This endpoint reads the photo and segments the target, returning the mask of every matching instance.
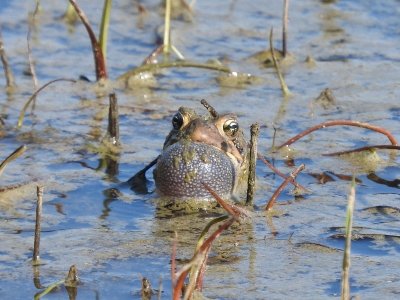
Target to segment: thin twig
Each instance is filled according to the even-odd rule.
[[[107,73],[105,59],[102,50],[94,33],[92,29],[88,19],[82,10],[80,9],[75,0],[69,0],[71,4],[72,4],[85,27],[88,33],[91,42],[94,59],[95,62],[96,78],[98,82],[101,79],[106,79],[107,77]]]
[[[250,153],[249,154],[249,165],[248,184],[246,201],[246,205],[253,205],[253,202],[255,187],[256,163],[257,159],[257,141],[259,133],[259,125],[260,124],[256,123],[251,125],[251,127],[250,131],[251,135],[249,149]]]
[[[287,176],[281,172],[276,168],[266,159],[259,153],[258,154],[258,158],[265,164],[276,174],[282,178],[285,179],[289,178],[289,182],[295,186],[297,188],[302,190],[306,192],[308,192],[308,189],[298,183],[289,176]]]
[[[103,12],[101,21],[99,39],[99,43],[103,56],[105,62],[106,64],[107,52],[107,44],[108,32],[110,17],[112,2],[112,0],[105,0],[104,3]]]
[[[43,197],[43,190],[44,190],[43,186],[37,186],[37,198],[36,217],[35,228],[34,239],[33,260],[33,264],[38,264],[40,260],[40,244],[41,224],[42,209]]]
[[[350,256],[351,252],[352,228],[353,222],[353,214],[355,203],[355,179],[353,175],[351,187],[348,199],[348,203],[346,217],[346,229],[345,246],[343,258],[342,272],[341,293],[341,299],[346,300],[350,299],[350,285],[349,281],[351,258]]]
[[[380,127],[366,123],[356,121],[346,120],[332,120],[334,121],[329,121],[321,123],[310,128],[293,137],[279,146],[278,145],[278,149],[282,148],[282,147],[291,145],[291,144],[314,131],[324,128],[334,126],[350,126],[359,127],[375,131],[379,133],[384,134],[388,138],[392,145],[397,146],[398,144],[394,136],[387,130],[381,127]]]
[[[165,3],[166,7],[165,8],[165,17],[164,32],[163,45],[164,45],[163,49],[163,53],[167,55],[168,54],[170,53],[170,36],[171,28],[170,30],[171,16],[171,0],[166,0]]]
[[[1,31],[1,27],[0,30],[0,59],[1,59],[5,75],[6,80],[6,84],[7,88],[12,88],[15,86],[15,82],[12,70],[9,65],[7,56],[5,52],[2,36]]]
[[[35,293],[34,300],[38,300],[49,293],[54,289],[60,286],[64,283],[64,280],[60,280],[60,281],[55,282],[51,284],[44,290],[36,294]]]
[[[249,217],[251,217],[250,216],[249,212],[245,209],[229,203],[222,199],[210,186],[203,182],[204,187],[208,190],[208,191],[224,209],[231,215],[236,218],[239,218],[240,216]]]
[[[218,113],[213,106],[212,106],[204,99],[203,99],[200,101],[201,103],[208,111],[213,118],[218,118],[219,114]]]
[[[270,210],[275,203],[278,196],[279,196],[282,191],[290,181],[291,179],[294,180],[297,176],[305,167],[304,163],[303,165],[302,163],[297,169],[290,174],[290,176],[285,179],[285,180],[278,188],[274,193],[266,206],[265,210],[268,211]]]
[[[113,145],[118,145],[120,144],[119,139],[119,118],[118,105],[117,98],[114,92],[109,95],[109,103],[110,101],[109,108],[108,129],[108,133],[110,138]]]
[[[283,18],[282,33],[282,54],[283,58],[285,58],[287,54],[287,37],[288,19],[289,1],[290,0],[284,0]]]
[[[340,151],[331,153],[321,154],[324,156],[337,156],[354,153],[366,151],[370,151],[376,149],[398,150],[400,150],[400,146],[396,145],[373,145],[369,146],[366,146],[350,150]]]
[[[278,63],[276,58],[275,53],[273,46],[273,28],[271,28],[269,40],[270,44],[270,50],[274,65],[276,71],[278,76],[283,94],[285,97],[291,95],[290,91],[284,79],[282,74]]]
[[[63,81],[67,81],[75,83],[77,81],[73,79],[64,78],[60,78],[51,81],[45,84],[33,93],[33,94],[25,104],[22,110],[21,111],[18,119],[17,128],[19,128],[22,126],[24,118],[25,113],[30,103],[34,100],[38,93],[48,86],[56,82]]]
[[[143,61],[141,65],[152,64],[157,62],[157,57],[163,50],[164,46],[163,44],[158,46],[143,60]]]
[[[39,6],[40,2],[38,1],[36,1],[35,9],[32,15],[32,23],[29,23],[27,37],[28,60],[29,64],[29,70],[32,76],[33,81],[34,85],[34,90],[37,90],[38,86],[38,82],[34,65],[32,57],[32,53],[30,43],[30,39],[32,28],[32,24],[35,20],[35,17],[39,10]]]
[[[27,147],[24,145],[22,145],[15,150],[5,159],[1,162],[0,167],[0,175],[2,174],[5,168],[8,164],[9,163],[19,157],[26,151]]]

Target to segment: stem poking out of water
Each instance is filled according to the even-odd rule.
[[[6,85],[8,89],[13,89],[11,88],[15,87],[15,82],[13,74],[11,69],[9,65],[7,56],[5,52],[2,36],[1,32],[1,28],[0,31],[0,59],[1,59],[5,75],[6,81]]]
[[[298,174],[303,170],[304,170],[305,166],[304,164],[301,164],[296,170],[292,172],[278,188],[274,193],[266,206],[265,210],[268,211],[272,208],[275,203],[277,198],[280,194],[282,191],[290,181],[294,181]]]
[[[195,278],[191,278],[188,287],[185,292],[184,299],[190,299],[193,293],[195,287],[199,290],[201,290],[201,285],[203,280],[204,272],[204,268],[208,255],[210,249],[212,244],[220,235],[223,231],[227,229],[235,222],[236,218],[231,216],[228,220],[218,227],[218,229],[207,238],[198,249],[195,253],[190,261],[186,264],[177,272],[175,276],[177,279],[175,284],[173,288],[173,295],[172,299],[175,300],[181,299],[182,289],[185,280],[189,272],[194,268],[197,275]]]
[[[77,4],[75,0],[69,0],[71,4],[72,4],[85,27],[88,33],[91,42],[92,48],[95,64],[96,77],[97,81],[103,79],[107,79],[107,74],[105,58],[102,50],[94,32],[92,29],[88,19],[84,13]]]
[[[253,201],[255,188],[255,176],[256,172],[257,150],[257,141],[259,133],[259,125],[260,124],[256,123],[251,125],[250,134],[251,134],[249,152],[250,150],[249,157],[249,164],[248,185],[247,192],[246,205],[253,205]]]
[[[284,79],[279,66],[277,59],[275,55],[275,51],[273,47],[273,28],[271,28],[269,40],[270,46],[270,50],[271,54],[275,69],[277,73],[280,83],[283,94],[286,97],[291,95],[290,91]]]
[[[165,3],[165,21],[164,28],[163,49],[163,53],[167,55],[168,53],[169,55],[171,46],[170,40],[170,35],[171,31],[170,27],[171,19],[171,0],[166,0]]]
[[[119,139],[119,118],[118,105],[117,98],[114,92],[109,95],[109,108],[108,129],[108,133],[110,138],[113,145],[118,145],[120,144]]]
[[[112,4],[112,0],[105,0],[104,3],[103,11],[100,28],[99,39],[99,44],[102,51],[105,62],[103,63],[106,63],[107,51],[107,42],[109,25],[111,9]]]
[[[287,37],[288,19],[289,1],[290,0],[284,0],[283,18],[282,33],[282,52],[283,58],[285,58],[287,54]]]
[[[310,128],[293,137],[282,144],[277,148],[279,149],[285,146],[288,146],[305,136],[309,134],[314,131],[324,128],[334,126],[350,126],[359,127],[375,131],[384,135],[388,138],[392,145],[396,146],[398,145],[397,141],[393,135],[387,130],[381,127],[362,122],[347,120],[332,120],[334,121],[329,121],[321,123]]]
[[[60,78],[51,81],[45,84],[33,93],[32,95],[25,104],[22,110],[21,111],[18,119],[17,128],[20,128],[23,124],[25,113],[29,105],[42,90],[48,86],[56,82],[61,81],[67,81],[75,83],[77,81],[73,79],[61,78]]]
[[[219,116],[218,112],[216,111],[214,107],[209,104],[205,99],[203,99],[200,101],[201,103],[208,111],[213,118],[218,118]]]
[[[29,23],[27,37],[28,60],[29,64],[29,70],[32,76],[33,81],[34,85],[34,90],[37,90],[38,86],[38,82],[35,69],[34,64],[32,57],[32,53],[30,43],[30,39],[32,28],[32,26],[35,20],[35,16],[36,16],[39,10],[40,1],[36,1],[35,9],[32,15],[32,19]]]
[[[41,186],[37,186],[37,197],[36,218],[35,226],[34,239],[33,260],[34,265],[35,264],[39,264],[40,260],[40,244],[41,224],[42,209],[43,197],[43,192],[44,188]]]
[[[350,299],[350,286],[349,281],[350,273],[351,255],[350,257],[351,249],[352,230],[353,220],[353,214],[355,203],[355,180],[353,175],[353,178],[348,199],[348,203],[346,217],[346,229],[345,246],[343,259],[342,270],[341,294],[341,299],[346,300]]]

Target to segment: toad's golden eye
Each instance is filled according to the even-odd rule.
[[[230,119],[225,122],[223,126],[223,131],[224,129],[225,134],[231,137],[235,136],[237,133],[239,129],[239,125],[237,121],[232,119]]]
[[[177,130],[181,129],[182,126],[184,121],[182,114],[179,112],[178,112],[173,116],[172,121],[173,128]]]

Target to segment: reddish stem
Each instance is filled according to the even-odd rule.
[[[332,120],[334,121],[329,121],[321,123],[310,128],[293,137],[278,147],[277,148],[279,149],[285,146],[291,145],[293,143],[306,135],[307,135],[314,131],[318,130],[322,128],[334,126],[351,126],[364,128],[372,130],[385,135],[388,138],[392,145],[398,145],[398,144],[394,136],[387,130],[381,127],[380,127],[366,123],[356,121],[346,120]]]
[[[268,211],[270,210],[275,203],[277,198],[280,194],[282,191],[290,181],[291,179],[294,180],[297,176],[305,167],[304,163],[303,165],[302,163],[296,170],[292,172],[278,188],[274,193],[270,199],[267,205],[265,210]]]
[[[229,203],[224,200],[213,190],[212,190],[210,186],[203,182],[203,185],[222,207],[231,215],[236,218],[243,216],[249,217],[249,213],[244,209],[235,205]]]
[[[71,4],[75,9],[76,12],[80,18],[86,29],[90,38],[91,42],[95,65],[96,73],[96,78],[98,82],[101,79],[105,79],[107,78],[107,74],[106,65],[103,53],[96,37],[96,36],[91,27],[88,19],[84,13],[80,8],[76,2],[75,0],[69,0]]]
[[[374,145],[370,146],[366,146],[350,150],[336,152],[332,153],[322,154],[324,156],[337,156],[345,154],[349,154],[359,152],[366,151],[374,149],[383,149],[396,150],[400,150],[400,146],[394,145]]]
[[[196,287],[195,289],[201,292],[203,288],[204,277],[207,263],[209,252],[211,248],[211,243],[207,249],[206,249],[205,253],[205,257],[201,265],[200,270],[196,279]]]
[[[188,275],[190,269],[183,272],[182,273],[179,277],[174,288],[173,289],[173,300],[179,300],[181,296],[182,292],[183,285],[187,275]]]

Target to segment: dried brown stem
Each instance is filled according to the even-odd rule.
[[[219,114],[218,113],[213,106],[212,106],[204,99],[203,99],[200,101],[201,103],[208,111],[213,118],[218,118]]]
[[[239,216],[249,217],[250,215],[246,210],[235,205],[229,203],[222,199],[210,186],[203,182],[203,185],[222,207],[231,215],[236,218],[241,217]]]
[[[367,151],[377,149],[397,150],[400,150],[400,146],[396,145],[372,145],[370,146],[366,146],[350,150],[341,151],[337,152],[322,154],[324,156],[337,156],[354,153],[365,151]]]
[[[141,295],[141,299],[144,300],[150,300],[153,292],[152,289],[150,281],[145,277],[143,277],[142,280]]]
[[[278,76],[283,94],[285,97],[290,95],[291,94],[287,85],[285,81],[281,72],[280,67],[277,61],[277,59],[275,55],[275,51],[273,47],[273,28],[271,28],[269,39],[270,46],[270,50],[274,66]]]
[[[38,264],[40,260],[40,244],[41,224],[42,209],[43,197],[43,192],[44,188],[41,186],[37,186],[37,197],[36,218],[35,226],[34,239],[33,260],[33,264]]]
[[[117,98],[114,92],[109,95],[109,103],[110,101],[109,108],[108,129],[108,133],[110,138],[113,145],[118,145],[120,144],[119,139],[119,118],[118,105]]]
[[[107,73],[105,59],[99,43],[93,30],[92,29],[88,19],[84,13],[80,8],[75,0],[69,0],[71,4],[72,4],[85,27],[88,33],[91,42],[94,59],[95,65],[96,77],[97,81],[103,79],[107,79]]]
[[[37,90],[38,84],[37,76],[36,73],[32,57],[32,53],[30,43],[30,39],[32,28],[32,24],[34,22],[37,12],[38,14],[40,1],[36,1],[36,4],[35,9],[32,15],[32,23],[30,23],[28,28],[27,39],[28,58],[29,66],[29,70],[32,76],[33,81],[34,85],[34,90]]]
[[[248,186],[247,190],[246,205],[253,205],[254,194],[255,188],[255,176],[256,172],[257,150],[257,141],[259,133],[259,125],[260,124],[256,123],[251,125],[250,133],[251,133],[250,143],[249,164]]]
[[[287,53],[287,37],[288,19],[289,1],[290,0],[284,0],[283,18],[282,35],[282,53],[283,57],[286,57]]]
[[[157,60],[157,56],[161,54],[163,50],[164,46],[163,44],[158,46],[144,59],[144,60],[141,65],[152,64],[156,62]]]
[[[15,82],[13,74],[11,69],[9,65],[7,56],[5,52],[4,46],[2,38],[1,29],[0,31],[0,59],[1,59],[5,75],[6,80],[6,84],[7,88],[12,88],[15,86]]]
[[[65,279],[65,281],[64,285],[70,287],[75,287],[79,284],[80,280],[79,281],[78,271],[75,265],[71,265],[68,273]]]
[[[289,182],[293,184],[296,187],[303,190],[303,191],[308,192],[308,189],[304,187],[298,183],[289,176],[289,177],[284,174],[281,172],[276,168],[266,159],[260,154],[258,152],[258,158],[265,164],[275,173],[279,176],[285,179],[289,178]]]
[[[290,181],[295,179],[299,173],[300,172],[305,168],[305,164],[301,164],[297,169],[290,174],[290,176],[285,179],[285,180],[278,188],[274,193],[270,199],[265,209],[267,211],[268,211],[272,208],[275,203],[277,198],[280,194],[282,191]]]
[[[388,138],[392,145],[397,146],[398,144],[394,136],[387,130],[381,127],[380,127],[366,123],[356,121],[346,120],[332,120],[334,121],[329,121],[321,123],[310,128],[293,137],[279,146],[278,145],[278,149],[279,149],[285,146],[288,146],[305,136],[309,134],[314,131],[324,128],[334,126],[350,126],[359,127],[375,131],[384,135]]]

